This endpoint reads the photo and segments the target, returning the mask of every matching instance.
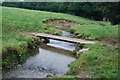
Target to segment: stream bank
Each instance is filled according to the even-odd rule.
[[[48,74],[52,74],[54,76],[59,76],[63,75],[69,71],[68,63],[69,65],[72,61],[76,60],[76,57],[77,56],[73,55],[72,51],[75,50],[75,45],[72,43],[62,41],[54,40],[50,39],[49,43],[45,44],[40,44],[40,45],[37,50],[35,54],[35,55],[32,56],[28,58],[26,62],[24,62],[24,64],[20,66],[15,68],[16,69],[11,69],[7,71],[3,74],[3,77],[6,78],[6,77],[8,78],[12,77],[17,78],[45,78]],[[64,30],[62,36],[70,37],[73,35],[68,32],[64,32]]]
[[[60,73],[55,71],[52,69],[54,71],[49,70],[49,68],[43,67],[34,67],[34,65],[33,64],[31,68],[28,68],[30,67],[25,68],[26,64],[29,64],[29,60],[31,59],[28,59],[28,63],[27,61],[24,66],[20,66],[20,67],[14,70],[11,70],[11,71],[5,74],[4,77],[12,77],[10,76],[15,77],[13,76],[19,77],[46,77],[47,74],[51,74],[55,76],[63,75],[67,72],[68,73],[67,74],[71,75],[75,75],[80,77],[81,78],[85,78],[89,77],[88,78],[92,77],[97,78],[107,78],[111,77],[116,78],[117,76],[117,47],[111,46],[113,47],[111,47],[104,45],[100,45],[94,44],[96,45],[84,45],[80,47],[83,48],[90,48],[90,50],[89,51],[84,53],[85,54],[81,54],[79,58],[71,63],[72,59],[70,62],[71,64],[69,65],[70,69],[67,69],[69,67],[64,68],[66,69],[67,70],[61,70],[64,72],[62,73],[61,71]],[[67,52],[62,50],[53,49],[53,47],[48,47],[49,43],[48,45],[47,43],[47,48],[45,44],[44,46],[41,46],[41,52],[42,50],[44,54],[44,51],[50,50],[51,50],[50,54],[51,52],[56,54],[56,52],[56,51],[60,51],[61,52],[57,52],[57,54],[60,53],[60,54],[64,52],[66,53],[62,54],[65,56]],[[60,48],[60,47],[59,41],[51,40],[53,41],[50,41],[51,46],[57,47]],[[65,47],[66,51],[68,49],[66,46],[63,45],[67,44],[63,42],[62,46],[65,46],[60,49],[64,49]],[[39,48],[38,51],[38,56],[42,56],[41,55],[45,57],[47,57],[42,54],[39,54]],[[19,73],[15,75],[12,75],[12,72],[13,71],[13,73]],[[51,62],[55,61],[54,59],[53,61],[53,57]],[[75,58],[71,56],[68,57],[71,59],[70,57]],[[27,74],[29,71],[31,74]],[[35,74],[35,75],[32,76],[32,73]],[[23,74],[26,74],[26,76],[23,76]],[[48,49],[47,50],[43,49],[46,48]],[[36,69],[38,71],[36,74]],[[57,46],[55,45],[52,44],[57,44]],[[66,58],[69,60],[67,56]],[[20,76],[19,74],[20,72],[21,74]],[[36,56],[32,56],[35,57],[36,59]],[[41,75],[36,75],[38,74],[40,74]],[[33,59],[34,59],[35,58],[30,58]],[[51,60],[50,58],[49,62]],[[62,59],[58,60],[61,62],[60,60]],[[43,62],[45,61],[46,62],[44,59]],[[68,71],[69,72],[65,71],[68,70]],[[113,64],[115,65],[110,65]],[[113,55],[114,53],[114,57]],[[31,60],[33,61],[35,60],[33,60]],[[38,61],[40,60],[36,60]],[[64,62],[63,60],[62,62]],[[56,67],[55,69],[57,69]],[[34,62],[35,63],[36,61]],[[68,63],[67,64],[68,66]],[[21,68],[22,67],[24,68]]]
[[[3,42],[2,45],[3,43],[2,50],[2,68],[4,69],[16,67],[17,65],[21,64],[28,58],[30,54],[29,55],[30,51],[31,50],[37,47],[37,45],[38,45],[42,42],[41,38],[38,38],[33,36],[27,35],[19,35],[19,36],[15,38],[18,40],[14,40],[10,42],[13,44],[9,44],[9,41]],[[19,44],[18,42],[19,40]]]
[[[80,44],[76,44],[77,46],[77,51],[74,52],[76,53],[79,49],[83,48],[87,48],[90,50],[80,55],[78,59],[74,61],[69,65],[70,69],[67,74],[68,75],[72,75],[79,76],[81,78],[118,78],[118,45],[118,33],[117,31],[118,25],[112,26],[113,25],[109,26],[108,25],[104,26],[95,24],[89,24],[89,27],[87,23],[86,24],[78,25],[75,26],[71,28],[66,28],[72,33],[76,35],[73,37],[80,38],[88,40],[99,41],[98,44],[91,44],[93,45],[87,44],[84,45]],[[53,22],[51,21],[52,22],[48,23],[49,25]],[[53,25],[55,28],[56,26],[55,24],[55,26]],[[114,53],[114,57],[113,55]],[[112,28],[109,28],[110,27]]]
[[[73,57],[73,61],[76,58],[75,55],[71,55],[73,50],[75,49],[75,46],[71,43],[64,42],[55,40],[50,40],[50,43],[47,44],[47,46],[43,46],[39,47],[41,46],[38,47],[38,45],[42,45],[40,44],[45,42],[47,41],[41,38],[38,38],[33,36],[21,34],[19,35],[17,35],[16,40],[19,41],[20,41],[20,44],[17,45],[17,46],[13,44],[11,44],[11,47],[10,47],[6,45],[3,46],[3,64],[2,62],[3,69],[3,73],[5,73],[11,71],[11,69],[12,68],[14,69],[12,70],[13,72],[15,68],[16,69],[19,71],[17,68],[21,67],[21,64],[25,64],[26,59],[31,55],[33,55],[33,56],[38,53],[40,52],[39,49],[40,48],[44,48],[44,47],[51,50],[52,49],[53,54],[54,52],[57,53],[61,53],[65,56],[68,56]],[[63,23],[63,28],[64,28],[72,21],[62,20],[63,21],[61,22],[61,20],[57,20],[61,23]],[[62,31],[62,36],[67,37],[73,37],[71,33],[70,35],[70,32],[66,32]],[[68,67],[67,66],[61,75],[63,75],[63,73],[66,73],[68,71]],[[72,22],[72,25],[76,25],[79,23]],[[58,33],[61,34],[61,30],[59,31],[58,29],[57,35]],[[69,62],[69,60],[68,58],[68,63],[66,63],[66,66],[72,61]],[[58,52],[56,52],[56,49],[52,48],[55,47],[56,47]],[[7,54],[8,52],[12,53],[12,55]],[[17,43],[19,42],[14,41],[13,42]],[[32,54],[31,52],[35,53],[36,54]],[[41,67],[41,68],[38,69],[45,69]],[[7,68],[9,68],[10,70],[7,70]],[[69,55],[67,54],[65,53],[69,53]],[[66,22],[67,22],[69,23],[66,24]],[[49,46],[53,46],[54,47],[51,47]],[[21,43],[22,40],[23,43]],[[7,74],[6,78],[8,76]],[[68,27],[70,27],[69,25]],[[5,68],[6,70],[4,70]],[[65,22],[65,25],[64,23]],[[59,48],[61,49],[58,49]],[[36,51],[33,51],[34,50]],[[44,76],[45,78],[45,75]]]

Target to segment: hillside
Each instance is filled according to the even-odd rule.
[[[26,53],[28,53],[28,49],[30,49],[34,46],[36,46],[36,43],[40,41],[42,39],[29,35],[18,34],[20,33],[18,32],[23,32],[27,31],[28,32],[32,32],[51,33],[58,33],[62,30],[59,30],[56,28],[52,26],[47,26],[49,25],[42,23],[45,21],[49,19],[63,19],[67,20],[74,21],[80,24],[81,25],[75,26],[74,26],[70,29],[67,31],[73,32],[76,36],[76,38],[81,38],[83,39],[101,41],[115,44],[117,43],[118,35],[118,25],[111,25],[110,22],[96,21],[80,17],[66,14],[60,13],[47,12],[43,11],[31,10],[23,9],[8,7],[2,7],[2,38],[3,44],[2,49],[3,61],[2,65],[6,68],[10,68],[16,65],[21,63],[22,61],[26,60],[29,55]],[[109,78],[111,77],[116,78],[117,74],[117,52],[118,48],[115,46],[109,47],[105,45],[104,46],[100,45],[86,45],[83,47],[89,47],[92,49],[88,52],[85,52],[87,53],[81,55],[79,59],[74,62],[70,65],[71,71],[70,69],[69,74],[74,74],[75,71],[77,74],[81,72],[79,71],[84,71],[88,70],[92,76],[90,77],[98,77]],[[87,66],[90,65],[89,67]],[[110,61],[110,65],[109,63]]]

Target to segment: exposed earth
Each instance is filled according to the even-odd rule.
[[[74,26],[79,25],[81,24],[76,22],[63,19],[49,19],[45,21],[42,21],[49,26],[56,27],[56,28],[64,30],[69,29]]]

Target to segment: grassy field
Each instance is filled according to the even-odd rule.
[[[75,21],[81,24],[88,24],[86,25],[90,24],[97,25],[95,24],[100,25],[110,25],[110,22],[94,21],[90,20],[80,17],[70,15],[66,14],[58,13],[54,13],[42,11],[29,10],[23,9],[13,8],[3,7],[3,12],[2,10],[3,14],[2,16],[3,20],[3,31],[5,31],[5,33],[8,32],[9,29],[9,32],[12,32],[19,29],[21,31],[27,30],[28,31],[43,32],[48,33],[55,32],[55,28],[54,27],[50,27],[43,23],[43,21],[50,19],[64,19],[68,20]]]
[[[117,43],[118,33],[118,25],[111,25],[110,22],[97,21],[91,20],[76,16],[60,13],[55,13],[42,11],[30,10],[6,7],[2,7],[2,38],[3,44],[2,48],[3,62],[3,67],[9,68],[14,66],[27,59],[28,55],[28,49],[30,49],[34,46],[36,46],[36,43],[42,39],[32,36],[28,35],[24,35],[17,33],[19,32],[26,31],[33,32],[52,33],[58,32],[58,30],[54,27],[50,27],[43,23],[43,21],[50,19],[64,19],[68,20],[75,21],[81,24],[81,25],[73,27],[68,31],[70,31],[75,33],[77,38],[80,38],[90,40],[109,41],[113,43]],[[82,72],[80,71],[86,71],[86,70],[90,72],[90,76],[92,77],[96,77],[115,78],[117,75],[117,57],[118,53],[117,52],[118,48],[113,46],[113,47],[102,46],[98,45],[86,45],[83,47],[88,47],[91,49],[87,52],[82,54],[79,59],[74,62],[71,64],[70,65],[71,70],[67,73],[72,74],[74,74],[74,72],[78,74]]]

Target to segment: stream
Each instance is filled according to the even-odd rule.
[[[23,65],[14,69],[6,70],[3,74],[3,78],[44,78],[47,76],[45,75],[52,74],[54,76],[60,76],[65,74],[69,69],[68,64],[69,64],[73,61],[77,59],[76,58],[72,53],[72,52],[70,51],[75,50],[75,45],[72,43],[61,41],[50,39],[50,42],[49,43],[40,45],[38,49],[37,50],[35,55],[29,57]],[[72,37],[72,34],[69,32],[62,31],[62,36],[68,37]]]

